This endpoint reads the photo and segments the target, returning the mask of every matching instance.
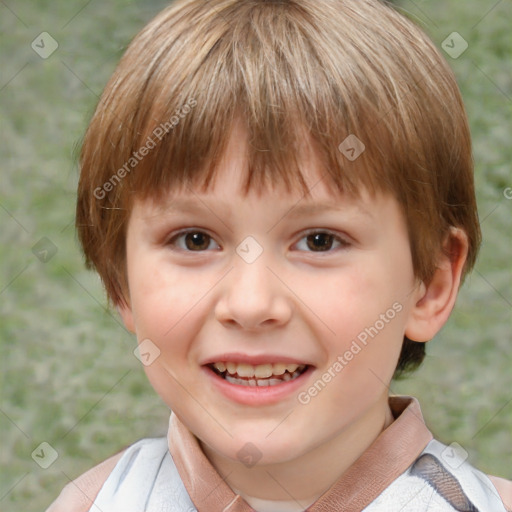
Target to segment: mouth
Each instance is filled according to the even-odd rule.
[[[250,387],[269,387],[278,386],[290,381],[295,380],[308,370],[309,365],[305,364],[285,363],[271,363],[255,365],[241,363],[220,361],[207,365],[215,374],[229,383],[236,385]]]

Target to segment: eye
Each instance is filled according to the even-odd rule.
[[[328,252],[332,249],[333,245],[337,243],[339,247],[345,247],[349,245],[347,241],[335,234],[327,231],[311,231],[305,234],[305,235],[297,245],[298,247],[303,240],[306,240],[306,245],[308,252]]]
[[[189,252],[201,252],[209,248],[211,242],[215,243],[212,237],[206,233],[196,230],[189,230],[178,233],[167,242],[170,245],[178,246],[179,249]],[[176,241],[180,241],[181,239],[183,243],[176,243]]]
[[[308,232],[305,235],[296,245],[300,250],[304,250],[308,252],[332,252],[333,247],[342,248],[351,244],[336,234],[326,231],[317,230]],[[185,230],[177,233],[169,239],[168,244],[186,252],[202,252],[209,249],[212,249],[211,244],[215,244],[216,248],[220,248],[210,235],[202,231],[196,230]],[[304,249],[303,239],[306,241]]]

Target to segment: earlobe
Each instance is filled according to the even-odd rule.
[[[433,277],[428,284],[421,282],[415,293],[417,300],[412,309],[406,327],[405,336],[413,341],[424,342],[431,340],[447,321],[455,303],[457,296],[468,251],[468,239],[464,231],[458,228],[451,227],[443,245],[443,250],[439,257],[437,267]]]

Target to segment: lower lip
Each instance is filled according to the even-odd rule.
[[[313,371],[313,367],[309,366],[303,373],[294,379],[289,381],[283,381],[283,383],[272,386],[249,386],[234,384],[227,381],[217,374],[209,367],[203,365],[202,369],[217,388],[223,394],[230,400],[246,405],[267,405],[277,403],[295,393],[305,382],[309,375]]]

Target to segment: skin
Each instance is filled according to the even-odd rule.
[[[421,342],[431,339],[447,320],[455,301],[468,245],[464,233],[454,228],[446,241],[452,257],[439,256],[437,273],[428,285],[415,278],[404,215],[393,197],[380,193],[373,197],[363,191],[359,199],[334,194],[321,179],[315,154],[304,154],[303,169],[311,196],[271,188],[260,195],[252,190],[246,198],[240,191],[246,136],[239,130],[233,132],[214,189],[207,193],[189,190],[168,195],[162,203],[135,201],[128,226],[126,251],[129,295],[119,309],[126,326],[136,334],[139,342],[148,338],[160,349],[160,356],[144,369],[155,390],[199,440],[204,452],[232,488],[260,511],[303,510],[318,498],[360,456],[393,419],[388,403],[388,387],[397,363],[404,335]],[[200,363],[223,352],[256,355],[290,355],[314,367],[301,388],[273,404],[240,404],[218,391]],[[402,308],[324,388],[306,404],[298,402],[298,393],[305,392],[349,349],[353,340],[397,302]],[[250,265],[237,254],[236,247],[249,235],[264,249],[261,255]],[[248,442],[256,446],[261,458],[255,466],[246,467],[237,454]],[[328,211],[293,217],[297,208],[309,204],[334,204]],[[328,251],[320,251],[307,237],[310,231],[335,234],[326,238]],[[209,235],[195,242],[177,232],[187,227]],[[178,201],[196,204],[201,211],[185,212]]]

